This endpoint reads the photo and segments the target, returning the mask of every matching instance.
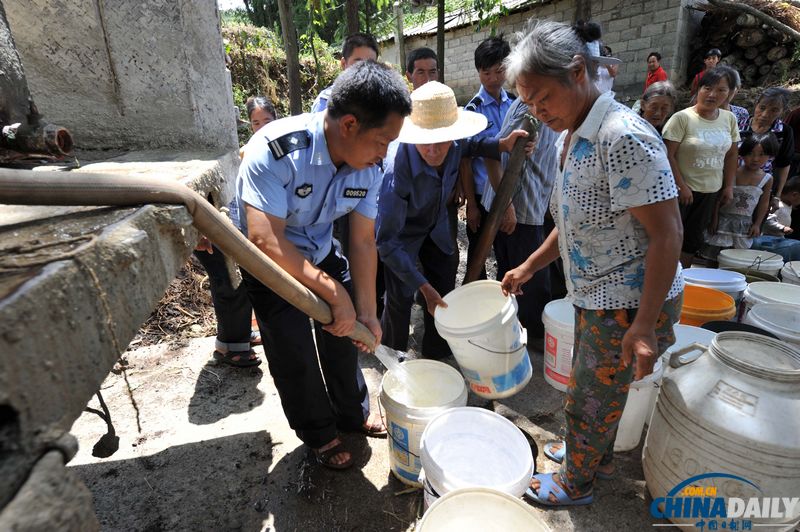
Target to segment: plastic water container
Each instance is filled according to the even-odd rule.
[[[572,350],[574,342],[574,327],[575,309],[571,302],[565,299],[550,301],[543,310],[542,319],[545,330],[544,377],[546,382],[560,391],[566,391],[571,371],[572,361]]]
[[[486,409],[471,407],[451,408],[440,414],[429,422],[421,438],[421,460],[425,478],[435,493],[441,496],[460,488],[471,487],[483,487],[495,489],[519,498],[527,489],[534,469],[534,460],[530,446],[520,429],[503,417]]]
[[[785,283],[796,285],[800,285],[800,261],[792,261],[784,264],[784,265],[780,272],[782,281]]]
[[[645,424],[649,420],[661,380],[663,376],[663,365],[660,357],[656,362],[652,373],[637,381],[632,382],[629,389],[627,400],[618,426],[616,438],[614,445],[614,451],[628,451],[636,448],[639,444]]]
[[[718,290],[694,285],[686,285],[684,289],[683,305],[680,319],[680,323],[687,325],[699,326],[709,321],[722,320],[728,320],[734,317],[736,313],[736,307],[734,299],[727,294]]]
[[[800,305],[791,305],[767,303],[759,303],[752,307],[745,318],[745,322],[770,332],[785,342],[800,346]]]
[[[532,377],[532,367],[525,344],[526,340],[524,331],[517,318],[517,304],[514,296],[505,296],[501,290],[501,282],[485,280],[463,285],[449,293],[443,298],[449,307],[437,307],[434,315],[435,325],[440,335],[446,339],[461,370],[473,392],[484,398],[495,399],[510,397],[525,387]]]
[[[772,275],[777,275],[783,266],[784,261],[782,256],[772,252],[747,249],[726,249],[721,250],[717,258],[720,268],[744,268],[766,272]]]
[[[642,452],[642,466],[648,491],[654,500],[674,493],[677,486],[692,477],[706,473],[723,473],[744,478],[755,485],[729,478],[704,478],[691,483],[699,487],[718,486],[720,497],[735,497],[747,501],[752,498],[788,497],[787,493],[796,494],[800,481],[800,351],[786,343],[759,335],[739,332],[721,332],[714,338],[706,351],[665,375]],[[795,506],[788,516],[770,518],[757,515],[752,518],[752,530],[794,530],[800,516],[800,507]],[[693,528],[698,518],[670,516],[672,523]],[[765,529],[757,527],[770,524],[775,528]]]
[[[691,344],[696,343],[708,346],[717,333],[713,331],[699,327],[682,324],[675,324],[673,327],[676,339],[675,343],[667,349],[661,357],[662,363],[663,373],[667,374],[671,369],[669,365],[669,359],[672,353],[683,349]],[[693,354],[688,354],[681,356],[682,360],[686,361],[693,356],[697,356],[697,352]]]
[[[499,491],[486,488],[463,488],[446,494],[429,508],[416,528],[417,532],[482,532],[503,531],[549,532],[551,529],[531,506],[519,499]]]
[[[753,306],[760,303],[773,303],[791,305],[796,305],[800,304],[800,286],[786,283],[772,282],[751,283],[745,291],[742,304],[740,320],[745,321],[746,315]]]
[[[737,302],[741,299],[744,291],[747,287],[747,283],[745,275],[734,271],[706,268],[691,268],[683,270],[683,276],[686,284],[715,289],[723,292],[729,295]]]
[[[394,476],[402,482],[419,488],[421,484],[418,478],[421,470],[420,453],[420,438],[429,421],[446,409],[466,405],[468,392],[463,378],[459,372],[447,364],[431,360],[412,360],[401,363],[414,383],[414,388],[424,392],[424,396],[414,395],[391,370],[385,373],[382,380],[379,400],[388,434],[389,456],[389,467]]]

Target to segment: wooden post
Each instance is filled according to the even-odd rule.
[[[302,114],[302,103],[299,64],[299,55],[296,31],[292,15],[292,8],[291,3],[287,0],[279,0],[278,3],[281,25],[283,41],[286,48],[288,81],[289,83],[290,111],[292,115]]]
[[[445,12],[445,0],[438,0],[437,15],[437,50],[439,74],[439,82],[444,84],[446,79],[445,74],[445,24],[444,20]]]
[[[516,140],[497,192],[486,220],[480,230],[478,241],[471,261],[468,265],[464,280],[464,284],[477,280],[479,276],[495,237],[503,215],[517,189],[517,185],[527,156],[524,149],[528,139],[521,137]],[[538,124],[527,114],[519,128],[528,132],[530,136],[534,135],[538,128]],[[535,173],[541,174],[541,169],[531,161]]]
[[[394,13],[396,22],[395,27],[395,39],[397,44],[398,62],[401,73],[405,74],[405,56],[406,58],[405,50],[403,22],[403,11],[401,2],[397,0],[394,3]]]

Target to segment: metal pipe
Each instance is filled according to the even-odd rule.
[[[196,192],[178,182],[153,178],[122,176],[97,173],[38,171],[0,169],[0,203],[23,205],[133,206],[144,204],[183,204],[193,219],[193,225],[224,253],[237,261],[239,265],[288,302],[315,320],[325,324],[332,322],[332,315],[328,304],[286,272],[244,236],[228,219]],[[349,337],[375,349],[376,337],[362,324],[357,322]]]

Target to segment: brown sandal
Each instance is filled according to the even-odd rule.
[[[341,441],[329,449],[322,451],[318,449],[312,449],[318,463],[323,466],[331,469],[340,470],[346,469],[352,466],[354,462],[353,453],[345,448]],[[342,463],[337,463],[332,460],[338,454],[346,452],[350,454],[350,458],[346,461]]]
[[[384,438],[387,436],[387,430],[381,419],[376,422],[370,423],[369,420],[365,421],[361,428],[361,432],[363,432],[367,437]]]

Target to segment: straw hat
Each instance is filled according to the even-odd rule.
[[[444,84],[434,81],[429,81],[411,93],[412,107],[411,115],[406,117],[398,139],[400,142],[412,144],[431,144],[455,140],[470,137],[484,130],[488,126],[487,118],[481,114],[464,110],[458,107],[453,90]]]

